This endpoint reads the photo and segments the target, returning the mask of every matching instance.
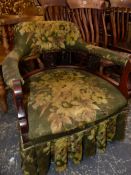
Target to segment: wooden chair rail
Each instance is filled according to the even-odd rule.
[[[25,112],[24,107],[23,96],[21,82],[20,80],[14,80],[13,83],[14,88],[13,89],[15,102],[18,113],[18,118],[20,126],[21,131],[23,134],[27,133],[29,129],[28,122],[28,118],[26,113]]]
[[[131,72],[131,58],[127,63],[123,70],[123,71],[120,82],[119,87],[120,91],[122,92],[125,97],[129,97],[130,93],[130,90],[128,93],[128,87],[129,75]]]

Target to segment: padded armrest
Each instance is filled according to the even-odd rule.
[[[109,49],[106,49],[101,47],[89,45],[87,45],[87,49],[88,49],[90,53],[95,53],[97,56],[97,54],[101,56],[101,58],[111,61],[119,65],[125,65],[129,59],[129,57],[121,52],[114,51]]]
[[[13,80],[17,80],[17,79],[21,80],[22,83],[24,83],[24,81],[22,77],[19,72],[19,68],[18,65],[20,57],[15,50],[14,50],[10,52],[6,57],[2,65],[2,69],[4,80],[9,87],[12,88],[13,88]]]
[[[129,54],[124,54],[123,52],[119,52],[104,48],[97,46],[92,45],[84,43],[77,43],[75,47],[77,48],[75,49],[78,49],[82,50],[86,52],[86,50],[89,54],[93,54],[99,56],[101,57],[99,58],[106,60],[114,62],[116,64],[120,65],[125,66],[129,59]]]

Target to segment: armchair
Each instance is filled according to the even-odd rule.
[[[121,1],[115,0],[110,0],[110,6],[108,10],[109,20],[106,21],[108,21],[108,25],[107,23],[109,29],[111,40],[109,43],[110,47],[117,49],[117,50],[129,53],[131,53],[131,35],[130,31],[131,15],[131,4],[130,0]]]
[[[117,51],[123,55],[123,57],[129,57],[127,58],[131,59],[131,29],[130,25],[131,21],[131,1],[129,0],[122,1],[116,0],[110,0],[110,2],[107,7],[108,7],[106,10],[106,15],[105,19],[108,36],[108,46],[109,48]],[[122,66],[119,66],[119,67],[113,64],[114,63],[103,62],[103,64],[101,67],[101,73],[107,74],[111,77],[117,79],[117,82],[119,82],[119,75],[121,74]],[[129,75],[128,78],[128,92],[130,98],[131,90],[131,75]],[[112,70],[113,73],[110,74],[109,69],[113,69]]]
[[[58,21],[30,21],[17,24],[15,28],[15,44],[13,50],[8,54],[3,63],[2,67],[4,79],[6,83],[14,91],[14,98],[18,114],[19,127],[21,136],[20,147],[22,162],[22,168],[25,175],[35,175],[46,174],[48,170],[50,162],[53,160],[56,165],[56,171],[60,172],[65,169],[69,158],[76,164],[80,162],[84,154],[88,156],[94,155],[96,151],[100,152],[104,152],[107,142],[117,139],[122,139],[123,137],[126,115],[124,111],[127,104],[127,99],[126,78],[131,70],[131,62],[126,58],[113,51],[95,46],[86,44],[81,38],[78,28],[72,22]],[[80,67],[71,65],[67,66],[67,65],[60,66],[61,60],[56,64],[58,60],[48,65],[48,70],[45,63],[44,69],[39,69],[22,76],[19,71],[20,65],[24,60],[24,58],[30,55],[38,54],[43,58],[43,62],[46,63],[50,57],[49,54],[53,54],[56,52],[61,53],[61,52],[73,57],[80,55],[79,60],[86,59],[85,63],[88,62],[89,55],[92,55],[92,62],[97,56],[101,59],[105,58],[121,65],[125,65],[124,73],[121,82],[125,84],[125,88],[121,86],[117,87],[113,86],[113,82],[109,83],[109,79],[107,81],[88,71],[86,64],[82,64]]]
[[[75,1],[73,0],[64,0],[60,1],[56,0],[38,0],[40,4],[44,9],[44,16],[45,20],[64,20],[74,22],[78,27],[80,31],[82,38],[88,43],[90,43],[96,45],[102,45],[105,47],[107,46],[108,36],[107,37],[107,32],[105,24],[106,24],[104,18],[105,18],[105,14],[104,10],[105,2],[104,0],[98,0],[97,2],[91,1],[93,0],[88,0],[88,2],[80,0]]]

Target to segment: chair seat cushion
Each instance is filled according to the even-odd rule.
[[[32,140],[43,138],[49,138],[57,136],[60,134],[65,134],[76,129],[80,129],[81,130],[93,123],[102,119],[106,119],[106,118],[119,112],[127,103],[126,99],[123,96],[115,87],[106,81],[90,73],[85,71],[72,68],[58,68],[44,71],[36,74],[27,79],[26,80],[24,87],[25,94],[24,99],[27,110],[29,122],[29,138]]]

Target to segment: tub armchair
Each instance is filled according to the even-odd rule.
[[[117,139],[122,139],[124,131],[126,113],[124,111],[127,104],[127,91],[126,89],[127,77],[131,69],[131,63],[129,59],[120,55],[113,51],[92,45],[88,45],[82,41],[78,28],[72,22],[58,21],[31,21],[18,24],[15,28],[15,44],[13,50],[8,54],[3,63],[2,67],[4,79],[7,85],[13,90],[15,103],[17,107],[19,128],[21,137],[20,144],[20,149],[22,161],[22,167],[24,175],[38,175],[47,173],[51,161],[54,160],[56,167],[56,171],[61,172],[65,169],[70,158],[75,164],[79,163],[84,155],[90,156],[95,154],[97,152],[104,152],[107,142]],[[97,75],[97,71],[94,71],[94,66],[88,71],[88,64],[96,60],[96,64],[100,62],[97,58],[110,60],[118,64],[122,64],[124,67],[120,85],[115,87],[112,82],[107,81]],[[43,69],[38,69],[25,75],[20,74],[19,68],[25,57],[36,54],[39,54],[44,65]],[[84,64],[75,64],[75,59],[78,61],[84,60]],[[61,53],[66,55],[63,62],[63,57],[58,57]],[[50,58],[53,60],[48,62]],[[65,62],[66,59],[70,61]],[[57,58],[55,60],[51,58]]]

